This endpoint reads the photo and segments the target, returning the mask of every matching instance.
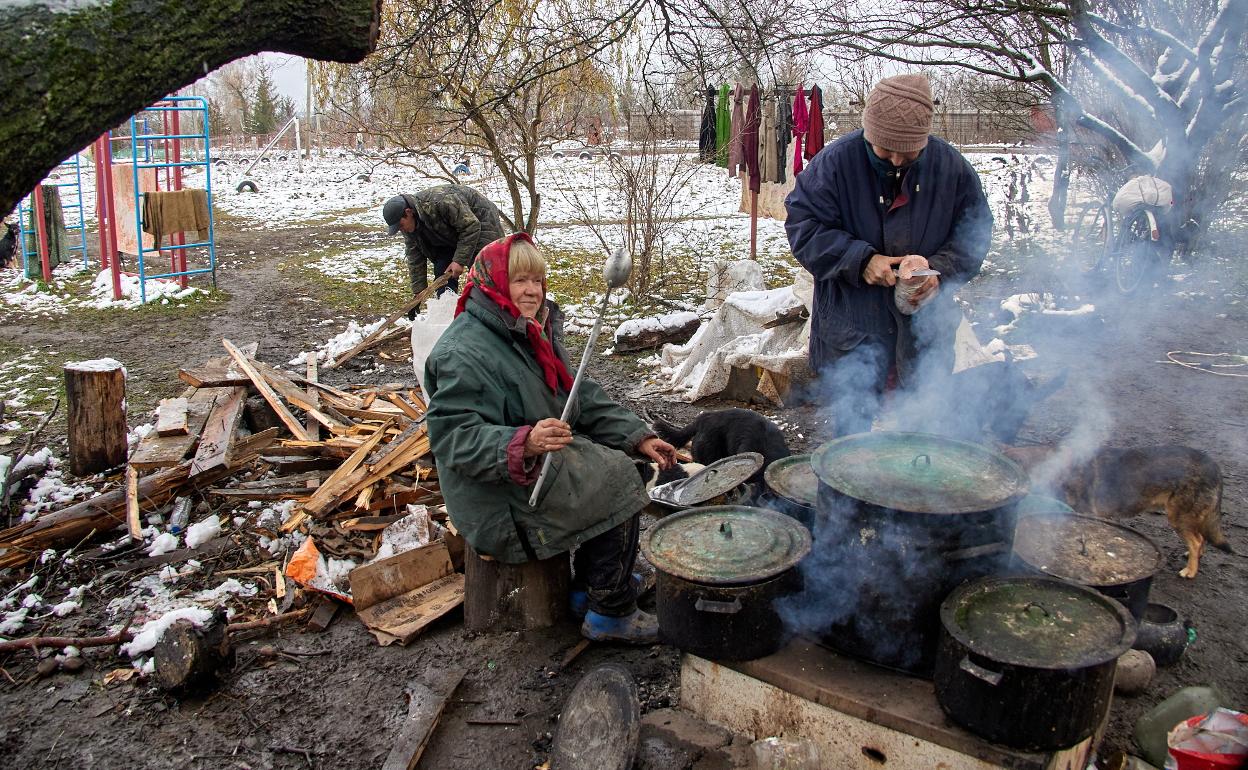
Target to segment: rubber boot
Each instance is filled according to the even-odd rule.
[[[577,586],[570,591],[569,598],[570,612],[573,617],[579,619],[584,618],[589,609],[588,592],[583,586]],[[630,577],[637,596],[641,596],[654,587],[653,573],[648,581],[641,573],[635,572]]]
[[[588,611],[581,627],[581,636],[594,641],[613,641],[634,644],[656,644],[659,640],[658,618],[637,608],[632,614],[620,617],[605,616],[593,611]]]

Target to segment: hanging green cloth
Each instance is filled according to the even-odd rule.
[[[50,269],[54,269],[63,262],[68,260],[68,246],[64,215],[58,188],[51,185],[42,186],[45,226],[48,238],[48,260]],[[29,211],[27,233],[27,243],[26,276],[30,281],[43,278],[42,268],[36,236],[35,217],[35,208],[32,201]]]
[[[716,129],[716,165],[727,169],[728,161],[728,146],[731,135],[731,89],[727,83],[720,87],[718,104],[716,111],[717,118]]]

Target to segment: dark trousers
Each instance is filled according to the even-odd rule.
[[[834,437],[870,431],[874,419],[879,412],[890,369],[895,359],[896,339],[870,334],[857,346],[821,369],[820,386],[833,409]]]
[[[453,253],[436,256],[432,261],[434,272],[434,279],[446,272],[453,260]],[[458,294],[459,290],[459,283],[458,278],[452,278],[447,284],[436,292],[436,296],[440,296],[448,289]]]
[[[639,540],[639,515],[634,515],[620,524],[582,543],[572,556],[576,582],[586,585],[590,609],[603,615],[620,617],[630,614],[636,609],[636,594],[631,578],[636,559]]]

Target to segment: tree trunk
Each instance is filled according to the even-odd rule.
[[[234,657],[224,610],[218,610],[212,619],[202,628],[197,628],[189,620],[178,620],[167,629],[153,651],[156,679],[161,688],[170,691],[190,690],[210,683],[222,672],[233,665]]]
[[[267,50],[348,63],[361,61],[376,45],[380,21],[381,0],[208,0],[191,4],[166,0],[115,0],[86,3],[23,2],[0,9],[0,27],[6,31],[4,45],[0,47],[0,90],[10,108],[0,126],[0,211],[7,211],[52,168],[127,117],[233,59]]]
[[[68,428],[68,448],[71,472],[78,476],[87,476],[125,464],[127,452],[126,396],[126,375],[123,365],[112,359],[65,364],[65,374]]]
[[[470,545],[465,552],[465,568],[466,576],[464,609],[465,627],[471,631],[489,631],[496,632],[533,629],[550,627],[567,616],[569,599],[570,561],[566,553],[544,560],[513,564],[483,559]]]

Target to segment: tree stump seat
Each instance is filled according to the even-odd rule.
[[[507,564],[478,553],[469,545],[465,546],[465,591],[464,612],[465,628],[475,632],[496,632],[530,630],[550,627],[568,617],[571,569],[569,555],[565,553],[546,559],[515,564]]]

